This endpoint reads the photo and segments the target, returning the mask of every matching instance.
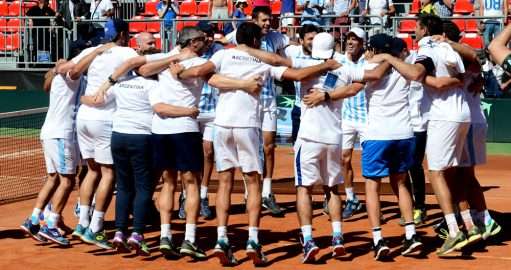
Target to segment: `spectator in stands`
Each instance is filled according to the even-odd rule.
[[[433,0],[433,6],[436,13],[434,14],[441,17],[449,17],[453,15],[453,6],[455,1],[451,0]]]
[[[54,62],[56,59],[55,53],[51,54],[50,50],[53,49],[51,45],[51,36],[50,29],[52,18],[56,14],[54,10],[49,7],[49,0],[39,0],[37,5],[32,7],[26,12],[26,16],[33,17],[48,17],[47,19],[45,18],[29,19],[29,25],[31,28],[31,39],[32,45],[31,58],[33,62],[50,62],[52,58]]]
[[[484,82],[484,90],[485,97],[501,97],[503,94],[503,92],[508,92],[511,85],[511,78],[508,76],[506,74],[502,68],[494,63],[488,53],[486,53],[487,57],[485,57],[486,61],[482,67]]]
[[[60,5],[58,10],[55,16],[57,17],[57,23],[62,26],[66,28],[71,30],[73,27],[73,22],[78,21],[84,19],[89,16],[89,12],[87,6],[84,0],[64,0]]]
[[[113,16],[113,5],[111,0],[92,0],[90,6],[91,20],[100,20],[104,22],[93,22],[91,25],[91,41],[93,45],[97,44],[103,39],[105,31],[105,21]]]
[[[508,11],[508,0],[494,0],[490,1],[478,0],[475,4],[476,16],[500,16],[507,17]],[[499,19],[483,19],[481,27],[483,30],[483,35],[485,47],[489,45],[493,38],[501,32],[501,27]]]
[[[233,3],[234,9],[234,11],[232,15],[232,19],[245,19],[247,16],[245,12],[245,8],[249,7],[248,6],[247,0],[238,0]],[[232,21],[231,23],[227,23],[225,26],[224,30],[224,34],[227,34],[238,28],[238,26],[244,21]]]
[[[437,13],[435,9],[433,3],[434,5],[433,0],[421,0],[420,2],[421,6],[420,11],[421,14],[426,14],[437,15]]]
[[[390,21],[388,15],[395,15],[395,8],[393,4],[392,0],[367,0],[366,3],[364,15],[365,14],[372,16],[374,16],[369,18],[369,20],[371,25],[383,25],[386,27],[390,27]]]
[[[209,10],[208,8],[209,13],[208,16],[212,19],[229,19],[229,15],[227,3],[227,0],[210,0],[209,3]]]
[[[163,0],[158,3],[157,7],[158,16],[162,19],[164,20],[164,26],[165,30],[169,31],[172,30],[173,22],[173,20],[177,17],[178,11],[178,4],[172,0]]]
[[[301,25],[312,24],[318,26],[323,26],[327,23],[319,17],[326,9],[328,4],[328,0],[297,0],[297,8],[296,8],[298,12],[302,12]]]
[[[337,25],[346,25],[350,24],[350,20],[348,16],[356,9],[358,4],[357,0],[331,0],[334,1],[333,8],[333,13],[339,18],[336,18],[334,24]]]
[[[282,0],[281,3],[281,15],[286,16],[294,16],[295,14],[295,7],[296,1],[294,0]],[[285,18],[283,19],[282,20],[282,25],[285,26],[290,26],[294,25],[294,18]]]

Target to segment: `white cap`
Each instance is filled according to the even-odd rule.
[[[364,30],[358,27],[351,27],[350,30],[347,35],[349,36],[351,32],[353,34],[360,39],[363,39],[361,40],[366,41],[366,34]]]
[[[320,33],[319,33],[314,37],[312,45],[312,57],[315,58],[324,59],[328,59],[332,57],[334,51],[335,41],[334,43],[334,38],[331,34],[324,32]]]

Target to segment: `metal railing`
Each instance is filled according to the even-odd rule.
[[[55,25],[54,21],[54,17],[33,17],[20,16],[16,17],[3,17],[10,20],[6,27],[0,28],[0,70],[26,70],[30,69],[35,70],[46,69],[51,66],[59,59],[68,57],[68,50],[71,34],[71,32],[63,27]],[[38,26],[42,24],[49,24],[49,26]]]

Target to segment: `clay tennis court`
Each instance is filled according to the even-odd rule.
[[[297,238],[299,230],[294,203],[293,171],[292,167],[293,161],[292,149],[288,147],[278,147],[277,152],[274,191],[278,192],[277,199],[281,206],[287,208],[286,215],[282,218],[274,218],[265,213],[262,218],[259,237],[269,261],[269,269],[402,269],[503,269],[511,264],[511,210],[511,182],[511,156],[489,156],[487,165],[478,168],[477,173],[485,191],[486,199],[492,215],[505,230],[493,240],[486,243],[481,243],[462,253],[454,253],[452,258],[440,259],[433,253],[441,243],[429,225],[441,215],[433,195],[427,195],[429,221],[426,227],[417,228],[425,244],[425,256],[410,258],[399,256],[399,251],[404,231],[398,224],[399,215],[395,197],[388,195],[382,195],[384,217],[388,222],[382,226],[384,236],[389,242],[392,252],[392,262],[375,262],[370,247],[371,237],[366,213],[360,213],[342,224],[348,254],[341,259],[330,259],[330,233],[331,227],[327,216],[322,214],[321,205],[322,195],[315,195],[314,226],[313,234],[321,250],[316,265],[301,265],[302,250]],[[0,205],[0,269],[92,269],[96,270],[119,269],[222,269],[216,258],[197,262],[185,257],[178,260],[167,260],[161,256],[157,250],[157,242],[159,238],[159,225],[149,227],[146,237],[152,248],[152,257],[138,257],[131,254],[118,254],[104,251],[76,240],[72,240],[72,248],[61,248],[56,245],[42,245],[27,237],[18,229],[20,224],[31,212],[35,199],[31,199]],[[238,193],[233,196],[232,213],[228,230],[231,243],[235,246],[235,255],[241,263],[234,269],[252,269],[253,265],[245,256],[244,247],[247,236],[247,217],[244,211],[242,195]],[[210,254],[216,240],[216,232],[215,221],[205,221],[200,219],[197,235],[199,245]],[[73,228],[77,221],[72,212],[77,193],[73,192],[64,213],[65,223]],[[184,221],[175,220],[172,225],[174,243],[181,243],[184,236]],[[356,187],[360,193],[363,186],[359,168],[358,153],[355,157]],[[109,236],[113,236],[113,201],[106,218],[106,227],[109,232]],[[242,183],[238,181],[235,190],[239,192],[242,188]],[[215,201],[215,193],[210,195],[210,203]],[[387,185],[383,188],[383,193],[389,194]],[[20,188],[25,180],[19,179]],[[6,166],[3,159],[0,166]]]

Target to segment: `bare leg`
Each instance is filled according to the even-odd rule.
[[[198,216],[200,203],[199,192],[199,173],[187,171],[180,174],[182,182],[186,187],[186,194],[187,192],[185,204],[186,218],[186,224],[196,224]]]
[[[231,203],[231,198],[232,186],[234,178],[234,168],[225,171],[219,172],[219,184],[216,199],[216,204],[217,220],[218,226],[227,226],[229,214],[228,213]]]
[[[43,209],[51,199],[59,184],[59,177],[57,173],[48,174],[48,175],[47,179],[41,190],[39,191],[37,199],[34,208]]]
[[[252,172],[248,173],[244,173],[245,178],[247,182],[248,194],[247,206],[247,210],[249,217],[249,227],[257,227],[259,226],[261,207],[261,194],[260,179],[260,175],[256,172]]]
[[[158,200],[160,215],[161,224],[170,224],[171,220],[171,213],[173,209],[174,199],[174,194],[176,185],[177,173],[171,170],[164,170],[162,175],[163,183],[161,191],[159,195]]]
[[[74,186],[76,177],[73,173],[73,175],[61,175],[59,176],[60,180],[60,183],[55,193],[54,194],[52,201],[53,207],[53,211],[56,213],[61,214],[66,204],[70,194]]]

